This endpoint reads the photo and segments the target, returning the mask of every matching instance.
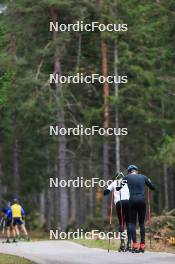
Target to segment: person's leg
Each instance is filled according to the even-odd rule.
[[[130,219],[130,230],[131,236],[133,243],[134,243],[138,242],[136,240],[136,229],[137,213],[137,205],[135,200],[133,199],[131,199],[129,203]]]
[[[10,227],[8,225],[7,230],[7,239],[10,239]]]
[[[20,234],[17,224],[15,227],[16,236],[19,237],[20,235]]]
[[[122,203],[118,202],[116,204],[116,210],[118,219],[119,229],[118,231],[121,232],[123,232],[122,224],[121,209],[121,204]]]
[[[6,228],[7,238],[6,242],[9,243],[10,243],[10,227],[9,224]]]
[[[21,229],[25,236],[28,237],[28,233],[24,224],[22,224],[21,227]]]
[[[123,201],[119,202],[121,201],[117,202],[116,207],[117,217],[118,215],[119,230],[121,243],[120,246],[119,251],[125,251],[125,242],[123,237],[124,227],[123,209]]]
[[[127,229],[127,239],[128,237],[127,245],[127,249],[130,250],[131,248],[131,238],[130,223],[130,215],[129,204],[129,200],[125,200],[123,204],[123,209],[124,217]]]
[[[140,229],[140,240],[141,244],[145,244],[145,227],[144,222],[145,224],[146,208],[146,203],[144,199],[143,199],[139,202],[138,217]]]
[[[13,221],[12,228],[13,242],[16,242],[16,221],[17,220],[13,219],[12,223]]]

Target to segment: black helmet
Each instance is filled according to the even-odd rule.
[[[134,165],[129,165],[127,170],[129,171],[127,172],[131,172],[133,170],[138,171],[138,167]]]

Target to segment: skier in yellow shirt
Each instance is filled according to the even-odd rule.
[[[23,208],[19,203],[18,199],[15,198],[13,201],[13,203],[11,207],[12,219],[13,230],[13,234],[14,240],[12,241],[16,242],[16,234],[18,238],[20,236],[19,231],[17,227],[19,226],[21,230],[24,234],[27,240],[29,240],[29,238],[28,233],[24,224],[23,218],[25,217],[25,212]]]

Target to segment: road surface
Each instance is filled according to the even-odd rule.
[[[145,254],[119,253],[112,250],[109,254],[106,250],[88,248],[72,242],[64,241],[42,241],[38,242],[22,242],[15,244],[0,244],[0,252],[3,253],[11,254],[27,258],[39,264],[129,264],[141,264],[139,263],[145,264],[149,263],[154,264],[171,264],[175,263],[175,255],[167,253],[158,253],[146,252]]]

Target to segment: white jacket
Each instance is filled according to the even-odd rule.
[[[107,189],[111,191],[114,191],[114,203],[115,205],[118,201],[123,200],[129,200],[130,196],[128,185],[125,182],[125,184],[120,191],[116,191],[116,187],[120,185],[119,184],[121,180],[114,180],[108,187]]]

